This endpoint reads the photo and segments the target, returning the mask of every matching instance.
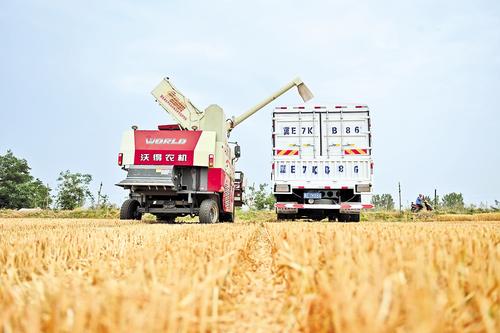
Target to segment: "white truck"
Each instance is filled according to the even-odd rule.
[[[366,105],[335,105],[331,106],[314,106],[276,107],[273,113],[273,132],[272,136],[273,146],[272,179],[273,193],[276,199],[275,206],[278,220],[301,218],[320,220],[327,218],[331,221],[348,222],[360,222],[360,210],[374,208],[370,203],[372,189],[373,171],[371,125],[369,109]]]

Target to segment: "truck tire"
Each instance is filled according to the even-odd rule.
[[[328,221],[330,222],[334,222],[338,219],[337,215],[329,215],[328,217]]]
[[[200,223],[217,223],[219,220],[219,207],[216,201],[212,199],[206,199],[204,200],[203,200],[200,206],[199,215],[199,219]]]
[[[360,222],[360,214],[350,214],[350,219],[349,217],[350,222]]]
[[[338,221],[341,222],[349,222],[350,220],[350,214],[345,214],[341,213],[340,215],[339,213]]]
[[[142,216],[142,213],[140,213],[136,210],[140,207],[140,203],[136,200],[132,199],[127,199],[122,205],[120,211],[120,219],[123,220],[141,220]]]

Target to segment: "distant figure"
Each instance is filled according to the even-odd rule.
[[[424,208],[423,207],[424,196],[421,194],[419,194],[417,198],[415,203],[417,207],[417,211],[419,211]]]

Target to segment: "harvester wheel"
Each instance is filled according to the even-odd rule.
[[[224,212],[220,214],[220,219],[219,217],[220,222],[227,222],[234,223],[235,215],[235,209],[233,205],[233,212],[231,213],[226,213]]]
[[[200,206],[199,215],[199,219],[200,223],[217,223],[219,220],[219,209],[218,205],[216,201],[212,199],[207,199],[203,200]]]
[[[123,220],[141,220],[142,216],[142,213],[139,213],[138,210],[140,204],[137,200],[131,199],[127,199],[122,205],[120,211],[120,219]]]

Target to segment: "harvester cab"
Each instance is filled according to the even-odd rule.
[[[223,109],[217,105],[211,105],[202,112],[172,84],[166,77],[152,92],[158,103],[177,121],[177,125],[162,125],[156,130],[140,130],[136,127],[124,133],[117,163],[127,172],[127,177],[117,185],[130,190],[129,199],[123,203],[120,213],[120,219],[140,219],[143,213],[155,214],[158,220],[173,222],[176,217],[189,215],[193,216],[198,215],[201,223],[212,223],[220,221],[234,222],[235,163],[240,154],[240,147],[236,144],[232,150],[228,138],[232,130],[249,117],[295,86],[305,102],[312,98],[311,92],[299,78],[294,80],[238,117],[226,118]]]

